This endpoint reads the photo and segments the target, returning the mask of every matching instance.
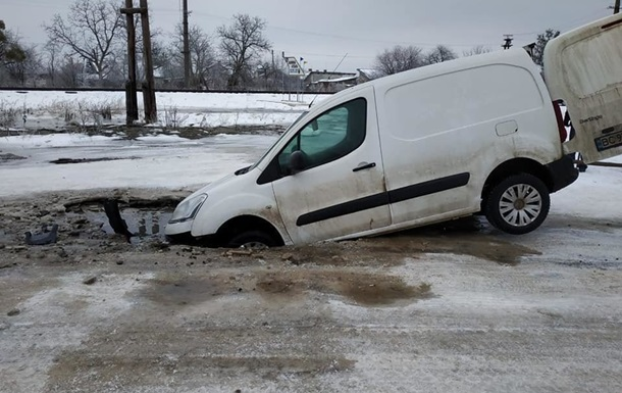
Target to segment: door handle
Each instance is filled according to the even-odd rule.
[[[359,165],[359,166],[353,169],[353,172],[356,172],[368,169],[374,168],[377,165],[374,163],[368,163],[364,162],[360,164]]]

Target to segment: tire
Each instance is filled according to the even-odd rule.
[[[529,233],[539,227],[547,217],[550,206],[550,198],[547,186],[538,177],[524,173],[509,177],[502,181],[492,188],[485,202],[485,213],[488,220],[493,226],[504,232],[517,235]]]
[[[254,248],[259,249],[279,246],[277,242],[273,237],[266,233],[262,231],[255,230],[253,231],[249,231],[243,232],[233,236],[227,243],[227,247],[232,248]]]

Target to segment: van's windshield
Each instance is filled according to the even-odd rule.
[[[286,137],[291,129],[297,125],[300,121],[308,112],[309,111],[305,111],[290,125],[286,131],[284,131],[274,144],[268,149],[256,163],[251,166],[253,167],[249,168],[249,172],[250,171],[256,168],[265,158],[271,154],[271,153],[280,142],[282,139]]]

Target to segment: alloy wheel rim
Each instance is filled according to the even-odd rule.
[[[248,249],[253,249],[258,250],[267,249],[268,247],[267,245],[261,242],[255,241],[251,241],[253,242],[248,242],[241,245],[241,248]]]
[[[499,211],[504,221],[509,224],[515,227],[524,227],[534,222],[540,215],[542,211],[543,201],[542,196],[538,190],[532,186],[527,184],[519,184],[509,187],[502,195],[499,204]]]

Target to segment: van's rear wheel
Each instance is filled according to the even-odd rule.
[[[268,234],[262,231],[255,230],[253,231],[247,231],[233,236],[227,243],[227,247],[232,248],[241,248],[239,247],[254,249],[263,249],[271,247],[275,247],[279,245],[277,241]]]
[[[549,192],[545,184],[537,177],[530,174],[519,174],[507,178],[492,188],[485,203],[485,211],[488,221],[498,229],[511,234],[525,234],[534,230],[542,224],[548,215],[550,204]]]

